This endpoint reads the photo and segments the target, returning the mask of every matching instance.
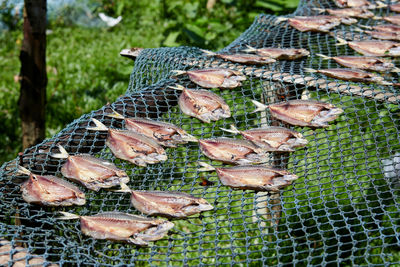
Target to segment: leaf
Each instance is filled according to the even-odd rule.
[[[180,33],[179,31],[176,31],[174,32],[169,33],[169,34],[166,39],[163,43],[165,46],[179,46],[179,43],[176,42],[176,40]]]

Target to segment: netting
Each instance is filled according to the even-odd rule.
[[[27,150],[18,158],[3,165],[0,170],[0,237],[12,243],[11,254],[15,254],[17,246],[28,248],[29,254],[21,259],[27,262],[35,255],[40,255],[48,261],[63,265],[106,266],[137,264],[164,265],[204,265],[209,264],[242,265],[256,265],[262,263],[270,265],[389,265],[400,264],[399,157],[399,92],[394,86],[348,82],[304,72],[304,68],[318,69],[341,67],[331,60],[324,60],[316,54],[331,56],[357,54],[347,46],[336,46],[335,36],[349,40],[370,39],[367,34],[355,30],[355,26],[340,25],[333,30],[332,34],[300,32],[282,22],[277,24],[275,16],[260,15],[246,32],[221,51],[231,53],[243,50],[247,44],[254,47],[285,47],[304,48],[310,51],[310,57],[292,61],[281,61],[265,66],[244,66],[205,56],[198,48],[188,47],[144,49],[136,60],[126,95],[107,105],[76,120],[55,136]],[[197,162],[204,161],[216,166],[222,166],[219,162],[212,162],[201,153],[196,143],[167,149],[168,161],[143,168],[135,166],[114,157],[105,144],[106,133],[87,131],[91,118],[97,118],[110,127],[123,128],[121,120],[105,116],[113,109],[127,117],[148,117],[176,124],[197,138],[234,137],[229,133],[223,132],[219,127],[228,128],[232,123],[241,130],[267,125],[284,125],[270,117],[269,112],[251,113],[254,109],[250,99],[271,103],[292,99],[312,99],[328,102],[344,109],[344,113],[327,128],[290,127],[306,136],[309,144],[293,153],[270,153],[270,164],[297,174],[300,178],[279,193],[256,193],[252,191],[233,190],[221,184],[214,172],[200,172]],[[129,194],[101,190],[97,192],[86,190],[87,203],[84,207],[54,208],[28,204],[22,199],[19,184],[27,178],[15,173],[18,163],[39,174],[60,175],[60,169],[64,161],[52,158],[49,154],[58,152],[57,144],[62,144],[70,154],[89,153],[112,161],[119,167],[127,171],[131,179],[129,187],[141,190],[177,190],[204,198],[214,206],[214,210],[184,219],[174,221],[175,226],[166,238],[152,243],[150,247],[138,247],[129,244],[95,239],[82,235],[78,221],[58,221],[60,210],[82,215],[93,215],[99,212],[116,210],[136,214],[141,214],[130,205]],[[176,104],[180,93],[167,87],[176,83],[192,88],[198,88],[184,76],[174,79],[170,78],[172,69],[188,70],[206,67],[221,67],[239,70],[248,76],[242,87],[231,90],[211,90],[223,97],[231,108],[232,117],[214,123],[206,124],[182,114]],[[315,8],[335,8],[333,3],[326,1],[302,1],[294,15],[317,15]],[[359,19],[358,25],[374,25],[381,22],[373,19]],[[386,81],[398,82],[398,73],[384,73]],[[374,10],[377,17],[391,13],[387,8]],[[202,179],[212,181],[211,185],[203,186]]]

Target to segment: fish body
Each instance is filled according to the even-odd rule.
[[[174,224],[165,220],[148,218],[120,212],[106,212],[91,216],[80,216],[81,230],[84,234],[92,237],[96,239],[103,239],[119,241],[124,241],[142,246],[147,245],[149,241],[155,241],[163,238],[172,227],[174,227]]]
[[[179,98],[178,103],[181,110],[184,114],[189,116],[197,118],[206,123],[208,123],[212,121],[216,121],[222,118],[227,118],[231,116],[231,113],[229,107],[223,99],[223,98],[219,96],[212,92],[205,90],[192,90],[184,88],[182,93]]]
[[[351,48],[360,53],[366,56],[400,56],[400,44],[396,42],[390,41],[356,41],[352,42],[348,42],[348,44]]]
[[[263,148],[267,151],[274,151],[289,152],[294,151],[294,148],[303,147],[309,142],[302,136],[302,134],[292,130],[283,127],[272,126],[266,127],[251,129],[239,132],[246,139],[252,142],[256,145]]]
[[[61,169],[61,172],[65,177],[79,182],[89,189],[97,191],[101,188],[107,188],[120,185],[120,183],[129,183],[129,178],[125,171],[117,168],[113,163],[85,154],[80,155],[68,156],[67,160]]]
[[[108,136],[106,142],[107,145],[116,157],[130,162],[139,166],[147,166],[147,164],[154,164],[163,161],[167,160],[167,156],[165,150],[153,139],[141,134],[126,130],[108,129]]]
[[[347,24],[351,24],[357,22],[357,20],[349,18],[345,18],[334,16],[327,16],[323,15],[321,16],[299,17],[289,18],[287,23],[293,27],[302,32],[312,31],[313,32],[329,32],[333,28],[341,24],[342,23]]]
[[[362,8],[360,7],[369,8],[374,8],[374,4],[373,6],[369,1],[363,0],[336,0],[334,1],[337,6],[341,8]]]
[[[61,206],[82,205],[86,204],[85,195],[79,188],[68,182],[64,180],[54,176],[43,176],[34,174],[30,174],[28,180],[23,183],[21,187],[22,196],[25,201],[29,203],[39,204],[47,206]]]
[[[263,65],[272,63],[276,62],[276,60],[272,58],[264,56],[247,54],[215,54],[215,56],[220,58],[226,61],[229,61],[244,64],[250,64]]]
[[[391,16],[387,16],[383,18],[384,20],[388,22],[396,25],[400,25],[400,15],[395,15]]]
[[[290,48],[259,48],[257,49],[249,47],[249,49],[244,51],[252,52],[256,52],[255,53],[261,56],[264,56],[272,58],[279,60],[294,60],[303,57],[307,56],[310,54],[308,50],[304,49]]]
[[[205,211],[212,210],[213,208],[205,199],[196,197],[185,193],[179,192],[151,191],[137,191],[131,190],[131,202],[134,207],[143,213],[150,215],[160,215],[170,217],[178,218],[182,218]]]
[[[125,118],[125,127],[129,130],[146,136],[155,139],[160,145],[168,147],[175,147],[180,144],[185,144],[190,141],[197,141],[197,139],[190,135],[182,129],[172,124],[143,118]]]
[[[400,13],[400,5],[399,3],[397,4],[391,4],[389,7],[391,11],[395,12]]]
[[[385,25],[380,25],[372,26],[371,28],[376,31],[385,32],[389,32],[400,33],[400,26],[391,24],[383,24]]]
[[[360,8],[343,8],[339,9],[326,9],[326,12],[328,12],[330,16],[346,17],[365,18],[363,19],[375,17],[374,16],[374,13],[366,9]]]
[[[240,82],[246,80],[246,76],[241,74],[240,72],[228,69],[201,69],[199,70],[193,70],[185,72],[188,76],[191,81],[205,88],[215,88],[228,89],[235,88],[242,85]]]
[[[278,191],[283,188],[289,185],[299,177],[286,171],[264,166],[246,165],[241,166],[216,168],[215,169],[222,184],[237,189],[263,191]]]
[[[251,142],[247,140],[234,139],[228,138],[216,138],[214,139],[207,139],[199,140],[200,149],[205,155],[211,159],[231,164],[237,164],[242,165],[246,164],[261,163],[267,161],[269,157],[265,150],[257,146]]]
[[[383,78],[375,74],[367,72],[361,70],[353,69],[332,68],[330,69],[321,69],[316,71],[329,77],[335,78],[348,81],[361,82],[375,82],[379,83],[383,81]]]
[[[376,39],[387,40],[400,41],[400,32],[396,32],[380,31],[366,31],[364,32],[368,34],[372,37]]]
[[[272,116],[280,120],[290,124],[298,126],[321,127],[325,127],[330,126],[326,123],[336,119],[343,111],[342,109],[338,108],[331,104],[317,101],[305,100],[291,100],[289,101],[283,102],[269,105],[268,107]]]
[[[337,63],[346,67],[353,68],[368,70],[373,71],[384,72],[392,70],[396,66],[388,60],[376,57],[358,56],[337,56],[339,57],[335,57],[331,58],[334,59]]]

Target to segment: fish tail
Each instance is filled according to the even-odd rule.
[[[400,72],[400,68],[395,67],[390,71],[393,72]]]
[[[31,171],[22,166],[18,166],[18,170],[17,172],[21,174],[30,175],[31,175]]]
[[[320,12],[318,13],[322,13],[326,11],[325,9],[319,8],[311,8],[314,10]]]
[[[175,90],[182,91],[186,88],[184,86],[177,84],[174,86],[169,86],[167,87]]]
[[[245,52],[255,52],[257,49],[248,45],[246,45],[247,49],[242,50]]]
[[[120,183],[120,185],[121,189],[115,190],[112,191],[116,192],[120,192],[127,193],[133,191],[124,183]]]
[[[336,39],[339,43],[336,44],[336,46],[346,45],[349,43],[344,39],[339,37],[335,37]]]
[[[372,30],[372,27],[365,25],[360,25],[362,24],[358,25],[361,29],[362,28]]]
[[[63,216],[56,218],[60,220],[64,220],[79,219],[80,217],[81,216],[72,213],[60,211],[59,214],[60,212]]]
[[[182,75],[188,73],[186,71],[180,70],[172,70],[173,74],[173,76],[177,76]]]
[[[183,139],[188,142],[198,142],[198,139],[196,137],[189,134],[186,134],[184,138]]]
[[[65,149],[66,148],[62,147],[59,143],[58,146],[58,147],[60,151],[60,153],[51,154],[52,157],[57,158],[61,158],[63,159],[68,158],[69,154],[68,153]]]
[[[106,116],[119,119],[125,119],[125,117],[114,110],[112,108],[113,113],[107,114]]]
[[[98,131],[108,131],[108,128],[102,123],[98,120],[94,118],[92,118],[92,120],[96,125],[96,127],[90,127],[86,128],[89,130]]]
[[[214,56],[217,54],[214,52],[202,49],[199,49],[208,56]]]
[[[318,71],[310,68],[304,68],[304,71],[307,72],[314,73]]]
[[[233,124],[231,126],[230,124],[230,129],[220,128],[221,130],[235,134],[239,134],[240,132]]]
[[[204,172],[210,171],[214,171],[215,169],[214,167],[204,162],[200,162],[199,160],[198,165],[202,166],[203,167],[198,169],[198,170]]]
[[[328,60],[333,58],[322,54],[315,54],[320,57],[324,60]]]
[[[377,1],[376,3],[376,7],[377,9],[382,8],[384,8],[388,6],[388,5],[380,1]]]
[[[262,103],[255,100],[251,100],[252,102],[256,107],[256,109],[251,113],[253,113],[266,110],[268,107],[268,106]]]
[[[386,81],[380,81],[379,84],[384,85],[392,85],[394,84]]]
[[[362,30],[362,29],[357,27],[353,27],[353,29],[357,32],[364,32],[364,30]]]
[[[287,20],[289,19],[285,17],[278,17],[275,22],[275,25]]]

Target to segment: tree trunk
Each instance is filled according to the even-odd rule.
[[[21,66],[20,77],[21,86],[20,91],[20,97],[18,102],[19,106],[20,115],[22,123],[22,144],[24,149],[38,143],[44,139],[45,135],[45,116],[46,94],[47,77],[46,68],[46,0],[25,0],[24,13],[24,20],[23,29],[24,37],[20,55]]]

